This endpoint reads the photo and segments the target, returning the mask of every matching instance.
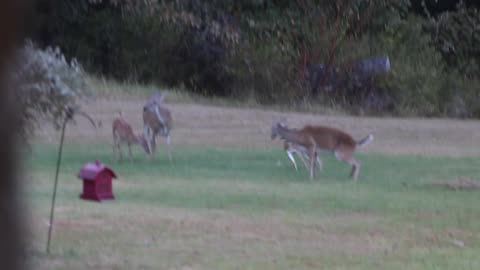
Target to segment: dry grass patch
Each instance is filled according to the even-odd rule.
[[[468,178],[462,177],[460,177],[456,179],[451,181],[443,182],[436,182],[431,184],[432,186],[437,187],[443,187],[452,190],[480,190],[480,181]]]

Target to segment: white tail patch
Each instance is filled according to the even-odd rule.
[[[374,140],[374,136],[371,134],[368,135],[368,136],[364,138],[357,142],[357,145],[360,146],[364,146],[370,143]]]

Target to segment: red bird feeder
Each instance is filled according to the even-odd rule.
[[[112,182],[113,178],[117,178],[113,170],[102,164],[98,160],[93,163],[87,163],[79,172],[78,176],[83,182],[83,194],[80,195],[80,198],[87,200],[92,200],[101,202],[103,200],[114,199],[112,188]]]

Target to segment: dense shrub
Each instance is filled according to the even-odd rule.
[[[18,50],[16,62],[10,72],[11,81],[10,86],[14,88],[10,91],[14,94],[14,102],[18,103],[21,110],[21,115],[24,125],[22,132],[22,136],[26,139],[34,130],[36,124],[43,120],[48,120],[58,128],[65,116],[67,106],[75,108],[79,99],[87,96],[91,93],[84,79],[84,73],[81,67],[74,58],[69,63],[60,51],[58,47],[54,49],[50,47],[44,50],[36,48],[31,42],[27,41],[23,47]]]
[[[480,79],[480,36],[480,13],[478,9],[469,7],[461,0],[453,11],[440,13],[435,17],[430,17],[424,24],[426,30],[432,38],[430,44],[442,55],[444,64],[444,82],[441,86],[445,105],[443,109],[448,115],[466,117],[474,116],[479,117],[480,97],[480,86],[478,83]],[[469,5],[475,5],[474,1]]]
[[[234,98],[254,98],[262,104],[278,103],[293,104],[307,101],[312,104],[340,106],[353,112],[384,113],[415,115],[446,115],[467,117],[478,115],[478,86],[480,65],[478,48],[479,14],[474,4],[460,6],[454,9],[449,6],[438,8],[436,1],[411,5],[409,0],[342,0],[336,1],[314,0],[297,1],[249,0],[241,1],[159,0],[137,1],[130,0],[50,1],[39,1],[37,27],[32,30],[32,35],[41,45],[57,44],[71,57],[77,57],[88,71],[126,81],[153,82],[171,86],[183,86],[189,91],[206,95],[228,96]],[[349,68],[354,61],[377,56],[389,56],[392,67],[391,73],[359,82]],[[323,77],[320,85],[312,85],[308,79],[307,64],[324,64],[329,74],[335,74],[335,84],[331,78]]]

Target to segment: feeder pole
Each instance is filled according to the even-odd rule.
[[[69,120],[73,119],[74,114],[76,113],[83,116],[88,119],[95,128],[97,128],[93,120],[89,115],[84,112],[80,111],[76,111],[71,107],[66,107],[66,115],[62,127],[60,143],[58,153],[55,178],[54,184],[54,188],[52,196],[51,210],[50,215],[48,235],[46,251],[48,255],[50,251],[50,247],[51,235],[53,226],[54,212],[55,203],[57,187],[58,183],[58,177],[60,166],[63,148],[64,136],[67,123]]]
[[[48,255],[50,251],[50,247],[51,235],[53,225],[54,211],[56,195],[58,181],[58,177],[61,159],[62,155],[65,130],[67,122],[73,117],[73,109],[69,108],[67,108],[66,115],[62,127],[60,143],[58,153],[58,155],[56,167],[56,171],[54,184],[54,188],[52,198],[51,208],[50,215],[48,235],[46,251]]]

